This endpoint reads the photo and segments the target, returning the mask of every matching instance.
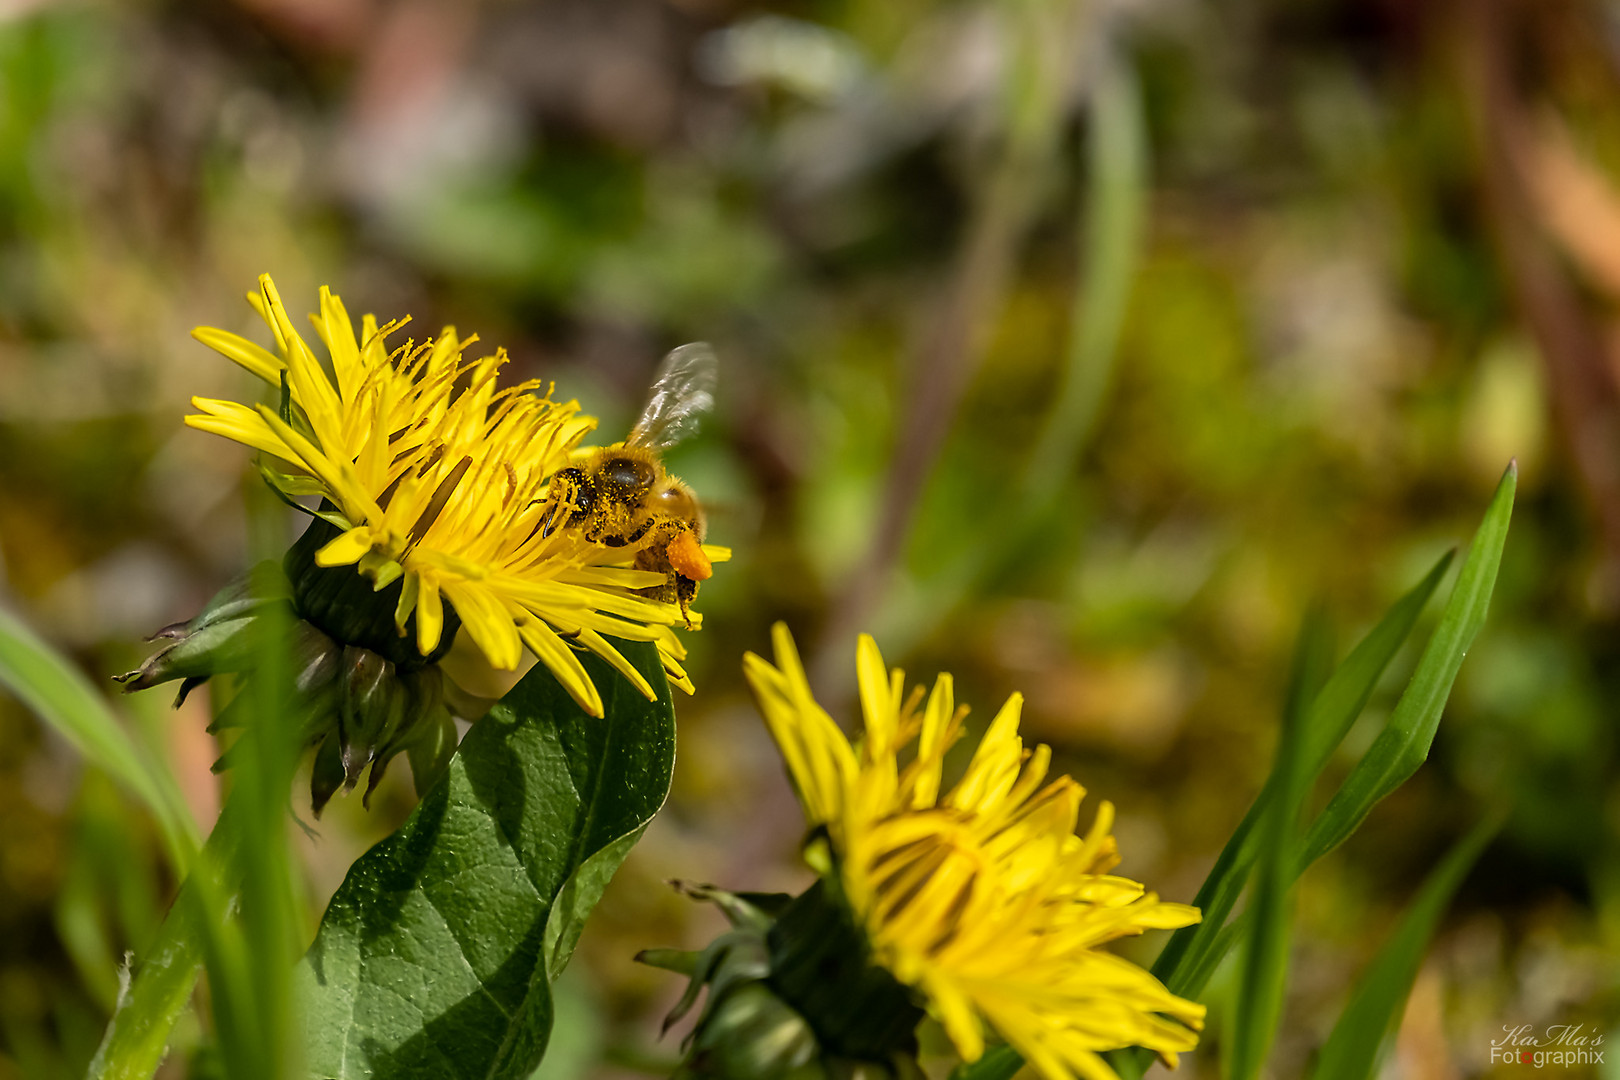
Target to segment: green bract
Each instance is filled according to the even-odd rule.
[[[701,951],[648,950],[637,956],[642,962],[689,976],[688,988],[664,1022],[665,1030],[683,1018],[707,988],[705,1005],[683,1044],[686,1053],[677,1077],[738,1080],[921,1080],[914,1032],[923,1016],[907,989],[871,961],[844,905],[819,881],[801,896],[737,894],[706,886],[682,886],[690,896],[717,904],[734,927]]]
[[[282,566],[266,561],[216,595],[194,619],[164,628],[152,638],[165,644],[138,669],[118,678],[128,692],[182,679],[177,705],[196,687],[219,675],[240,674],[244,682],[210,727],[213,732],[244,726],[245,706],[269,692],[265,679],[288,678],[286,723],[294,732],[299,748],[316,748],[311,777],[311,805],[317,817],[338,788],[353,789],[368,769],[367,800],[395,755],[407,753],[419,795],[433,786],[455,748],[456,730],[445,700],[444,677],[433,661],[402,646],[389,618],[386,590],[379,601],[367,581],[349,572],[315,567],[311,555],[333,529],[317,519],[288,553]],[[235,746],[216,763],[216,770],[232,764]],[[269,651],[277,651],[277,664],[264,664]]]

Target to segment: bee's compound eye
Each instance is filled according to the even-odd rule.
[[[607,460],[601,467],[601,474],[610,483],[624,489],[640,489],[650,487],[656,478],[652,466],[646,462],[632,458],[622,457]]]

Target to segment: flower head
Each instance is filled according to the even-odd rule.
[[[322,499],[302,566],[288,565],[299,613],[341,642],[352,642],[350,628],[367,638],[362,643],[408,671],[439,658],[460,625],[495,669],[517,668],[525,648],[549,668],[585,710],[601,716],[602,701],[574,651],[582,647],[602,657],[650,699],[654,691],[607,637],[655,642],[672,683],[691,691],[680,662],[685,652],[670,626],[687,620],[679,607],[638,593],[663,587],[666,576],[624,565],[630,552],[589,541],[579,529],[558,528],[546,505],[549,478],[582,454],[578,444],[596,425],[574,402],[556,402],[534,381],[497,387],[504,350],[476,360],[462,356],[472,342],[448,328],[435,340],[389,349],[384,340],[404,324],[363,317],[358,332],[339,298],[323,287],[312,323],[328,357],[323,362],[295,329],[268,274],[248,298],[272,331],[275,352],[219,329],[197,328],[193,336],[270,384],[276,404],[256,406],[198,397],[187,423],[261,451],[266,479],[288,500],[313,496]],[[376,599],[356,601],[362,577]]]
[[[1027,752],[1017,732],[1022,698],[1013,694],[993,720],[958,783],[943,791],[945,753],[961,735],[965,709],[955,706],[950,675],[941,675],[925,701],[921,686],[907,694],[902,671],[887,669],[872,638],[862,635],[856,655],[865,733],[853,746],[813,697],[789,633],[780,623],[774,629],[776,665],[749,653],[744,667],[813,828],[826,830],[825,884],[841,894],[876,963],[922,998],[966,1061],[984,1052],[986,1024],[1050,1079],[1115,1080],[1099,1052],[1134,1045],[1155,1049],[1170,1064],[1196,1043],[1205,1008],[1174,996],[1143,969],[1100,949],[1116,938],[1197,923],[1197,909],[1161,901],[1139,883],[1107,873],[1118,863],[1111,804],[1103,803],[1085,836],[1074,833],[1083,789],[1066,775],[1047,782],[1051,756],[1046,745]]]

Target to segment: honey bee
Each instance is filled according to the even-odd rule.
[[[678,604],[690,628],[689,608],[700,582],[712,576],[712,567],[701,547],[707,522],[691,487],[666,472],[658,455],[695,431],[701,414],[712,406],[718,366],[714,352],[705,342],[678,347],[666,356],[655,374],[646,404],[624,443],[595,450],[582,465],[558,470],[550,479],[543,534],[558,528],[580,529],[588,542],[633,549],[636,568],[666,575],[666,583],[637,591],[651,598]]]

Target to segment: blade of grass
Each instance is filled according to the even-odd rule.
[[[1147,129],[1140,87],[1133,67],[1117,57],[1102,65],[1090,108],[1091,133],[1086,149],[1087,184],[1079,215],[1084,269],[1074,294],[1065,363],[1056,400],[1045,420],[1020,482],[1019,523],[1008,535],[1024,535],[1041,520],[1041,506],[1046,506],[1093,430],[1114,371],[1120,337],[1143,248],[1150,168]],[[1019,547],[1010,541],[999,554],[980,544],[932,589],[930,611],[945,612],[971,590],[971,585],[991,570],[995,558]],[[1010,1046],[1000,1046],[955,1069],[950,1080],[1011,1080],[1024,1061]],[[910,627],[925,625],[931,620],[918,619]],[[884,638],[893,641],[901,635],[897,630]]]
[[[1374,805],[1406,779],[1426,758],[1438,721],[1463,658],[1484,622],[1507,534],[1517,477],[1516,462],[1506,470],[1472,542],[1438,627],[1427,645],[1412,678],[1382,732],[1313,823],[1300,850],[1293,873],[1295,879],[1317,859],[1353,833]],[[1194,900],[1206,916],[1181,953],[1154,966],[1154,973],[1178,995],[1196,998],[1232,945],[1247,933],[1246,918],[1222,925],[1243,884],[1241,878],[1231,884],[1231,869],[1218,863],[1210,878],[1223,877],[1213,889],[1208,879],[1198,897],[1213,901],[1208,908]],[[1133,1054],[1133,1075],[1139,1076],[1149,1057],[1144,1053]],[[1241,842],[1236,836],[1228,845],[1235,862],[1242,860]]]
[[[1101,66],[1090,104],[1091,133],[1085,149],[1086,187],[1079,210],[1083,271],[1076,286],[1061,381],[1054,405],[1045,419],[1019,486],[1018,525],[1006,535],[1023,536],[1042,520],[1041,513],[1091,435],[1114,372],[1119,342],[1144,243],[1150,151],[1143,100],[1135,70],[1121,58],[1112,57]],[[980,544],[930,588],[926,611],[939,615],[951,608],[1018,543],[1006,542],[998,553]],[[976,1062],[962,1064],[952,1074],[952,1080],[1010,1080],[1024,1062],[1012,1048],[1003,1046],[988,1051]],[[884,641],[897,641],[938,619],[924,617],[886,630]]]
[[[129,812],[129,801],[103,773],[92,769],[83,777],[75,804],[77,821],[52,915],[58,936],[99,1012],[108,1013],[117,1005],[120,963],[116,941],[145,942],[156,932],[167,891],[154,862],[144,857],[142,838],[148,830],[144,819]]]
[[[1455,557],[1454,549],[1442,555],[1420,582],[1394,604],[1378,624],[1362,639],[1329,678],[1312,704],[1303,733],[1304,772],[1312,780],[1319,776],[1360,715],[1394,657],[1403,646]]]
[[[1474,538],[1436,632],[1430,640],[1412,678],[1380,734],[1313,823],[1300,852],[1296,874],[1349,837],[1376,804],[1413,774],[1426,758],[1452,686],[1465,655],[1484,623],[1510,522],[1517,477],[1517,462],[1509,464]]]
[[[1499,815],[1477,825],[1427,878],[1407,914],[1362,977],[1321,1052],[1312,1075],[1313,1080],[1368,1080],[1376,1074],[1383,1047],[1400,1017],[1431,939],[1455,892],[1487,844],[1500,828],[1503,820]]]
[[[149,1080],[163,1059],[171,1030],[185,1008],[200,973],[203,948],[211,912],[224,908],[223,896],[235,895],[226,875],[236,865],[242,844],[241,809],[234,798],[227,800],[214,829],[153,941],[144,949],[87,1072],[88,1080]]]
[[[1446,552],[1420,582],[1399,599],[1330,676],[1313,703],[1306,724],[1304,756],[1308,779],[1314,781],[1361,713],[1391,661],[1404,644],[1450,566],[1455,552]],[[1246,883],[1257,849],[1253,832],[1274,797],[1276,777],[1272,775],[1225,846],[1192,904],[1205,913],[1202,923],[1175,932],[1152,969],[1154,975],[1179,996],[1196,996],[1234,938],[1220,933]],[[1022,1059],[1005,1047],[957,1070],[954,1080],[1007,1080],[1022,1065]],[[1115,1062],[1123,1077],[1140,1076],[1152,1058],[1151,1052],[1136,1050],[1120,1056]]]
[[[259,657],[248,689],[248,727],[241,737],[252,740],[250,754],[234,754],[232,799],[241,806],[242,851],[232,877],[200,894],[209,913],[203,952],[220,1053],[228,1075],[239,1080],[270,1080],[295,1075],[297,1040],[291,1036],[292,969],[300,950],[296,889],[287,835],[288,791],[297,762],[296,725],[289,724],[287,631],[272,624],[260,624]],[[230,884],[241,885],[233,918],[224,917],[233,908]]]
[[[241,691],[251,721],[239,739],[252,739],[251,753],[236,753],[231,790],[214,828],[156,936],[135,967],[88,1071],[88,1080],[148,1080],[162,1062],[173,1027],[185,1009],[206,961],[221,1055],[231,1076],[249,1078],[291,1076],[296,1045],[290,1034],[291,965],[297,954],[298,904],[286,834],[287,790],[298,757],[292,727],[286,723],[286,627],[267,621],[257,625],[258,665],[252,682]],[[253,550],[267,556],[279,549],[279,518],[266,491],[251,485],[245,492]]]
[[[71,663],[34,634],[13,614],[0,608],[0,682],[89,761],[110,776],[151,813],[158,824],[168,858],[178,874],[185,874],[200,844],[199,832],[169,772],[155,764],[129,735],[104,698]]]
[[[292,1034],[292,970],[301,948],[296,880],[288,840],[288,791],[300,755],[291,694],[291,616],[270,611],[255,626],[255,665],[242,694],[250,753],[232,753],[231,796],[241,807],[242,845],[230,879],[199,893],[210,916],[205,921],[204,959],[220,1056],[228,1075],[239,1080],[277,1080],[300,1073],[299,1042]],[[248,485],[244,492],[252,547],[259,560],[280,558],[285,544],[286,516],[266,485]],[[239,903],[232,904],[233,887],[239,888]]]
[[[1400,598],[1336,669],[1315,699],[1305,726],[1304,769],[1309,780],[1314,782],[1365,706],[1383,674],[1407,638],[1450,565],[1454,553],[1446,553],[1416,586]],[[1179,995],[1196,994],[1203,986],[1188,979],[1184,972],[1200,966],[1243,890],[1257,849],[1253,832],[1275,796],[1276,776],[1272,774],[1224,848],[1192,904],[1205,913],[1202,923],[1176,931],[1153,966],[1153,974]]]
[[[1256,828],[1259,849],[1254,870],[1253,931],[1243,961],[1238,1002],[1233,1014],[1228,1075],[1233,1080],[1252,1080],[1260,1074],[1280,1019],[1286,977],[1291,920],[1291,875],[1300,807],[1308,788],[1305,723],[1309,704],[1318,685],[1317,672],[1326,666],[1325,630],[1321,619],[1313,613],[1305,621],[1297,647],[1272,776],[1276,778],[1271,805]]]
[[[289,1076],[287,1056],[295,1048],[289,1032],[290,966],[296,955],[296,906],[283,826],[292,758],[275,761],[271,752],[238,755],[235,783],[214,828],[152,943],[143,950],[87,1073],[88,1080],[148,1080],[162,1062],[172,1029],[187,1006],[206,960],[209,969],[222,1054],[231,1062],[233,1076]],[[228,920],[226,914],[239,905],[242,917]],[[251,728],[243,737],[260,735]]]

